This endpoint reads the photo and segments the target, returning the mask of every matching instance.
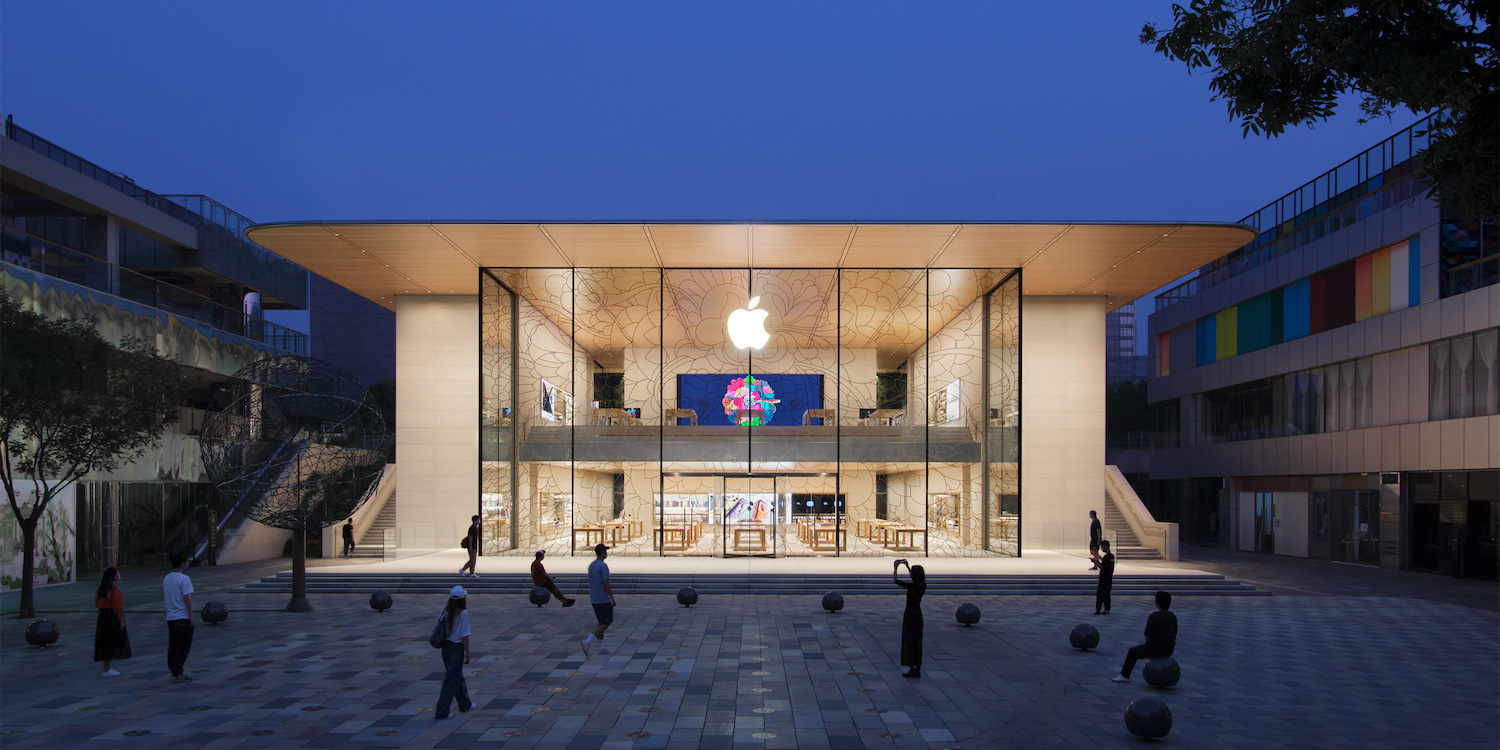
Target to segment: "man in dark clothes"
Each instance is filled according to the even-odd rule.
[[[1146,642],[1129,649],[1120,674],[1112,678],[1113,682],[1127,683],[1131,681],[1130,675],[1137,661],[1142,658],[1153,658],[1171,656],[1175,650],[1175,640],[1177,633],[1177,621],[1174,613],[1170,612],[1171,596],[1167,591],[1158,591],[1154,599],[1159,610],[1149,615],[1145,629]]]
[[[355,548],[354,533],[354,528],[351,517],[342,528],[343,550],[343,555],[347,557],[351,556]]]
[[[473,515],[471,524],[466,533],[463,546],[468,550],[468,561],[459,571],[460,576],[477,578],[477,557],[482,543],[481,516]]]
[[[563,607],[569,607],[574,605],[577,600],[564,596],[558,589],[554,581],[547,573],[543,564],[545,550],[536,550],[535,559],[531,566],[531,571],[534,585],[546,589],[561,602]]]
[[[1102,527],[1101,523],[1098,519],[1096,511],[1092,510],[1089,513],[1091,519],[1090,528],[1090,555],[1093,565],[1090,570],[1099,570],[1099,550],[1102,539]]]
[[[1099,572],[1096,594],[1096,615],[1102,614],[1106,615],[1110,613],[1111,601],[1112,578],[1115,567],[1115,558],[1110,551],[1110,543],[1106,540],[1101,540],[1100,545],[1103,555],[1098,564]]]

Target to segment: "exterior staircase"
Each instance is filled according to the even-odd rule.
[[[1142,545],[1114,503],[1106,492],[1103,525],[1105,532],[1114,532],[1115,540],[1112,544],[1112,551],[1118,560],[1162,560],[1159,550]]]
[[[397,496],[393,493],[384,506],[360,539],[356,540],[356,546],[353,558],[384,559],[384,530],[395,527]]]

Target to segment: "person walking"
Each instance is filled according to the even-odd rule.
[[[471,525],[468,529],[465,537],[461,542],[461,546],[467,549],[469,558],[467,563],[459,569],[459,575],[466,577],[477,577],[477,559],[482,539],[482,532],[479,514],[471,517]]]
[[[456,698],[460,713],[467,713],[473,706],[472,696],[468,693],[462,667],[470,662],[470,617],[466,607],[466,591],[460,586],[454,586],[450,591],[450,596],[440,619],[445,620],[448,633],[443,642],[441,653],[445,669],[444,676],[434,717],[437,721],[450,717],[450,706]]]
[[[343,557],[351,557],[355,549],[354,528],[351,517],[342,528],[343,552]]]
[[[1093,510],[1089,510],[1089,515],[1091,519],[1090,526],[1090,557],[1093,564],[1090,570],[1098,570],[1100,558],[1099,551],[1102,539],[1102,526],[1097,516],[1097,512]]]
[[[610,653],[604,648],[603,640],[605,632],[612,624],[615,599],[609,581],[609,568],[605,562],[609,547],[601,543],[595,546],[596,560],[590,563],[588,570],[589,587],[591,604],[595,612],[597,625],[582,642],[582,649],[586,658],[591,657],[595,654],[604,655]]]
[[[188,558],[181,553],[174,553],[171,558],[172,571],[166,575],[163,582],[164,598],[169,639],[167,653],[167,663],[174,682],[191,682],[192,678],[184,673],[184,666],[191,648],[195,626],[191,598],[193,589],[190,578],[185,574]]]
[[[1146,639],[1144,643],[1128,649],[1125,661],[1119,674],[1110,681],[1127,683],[1131,681],[1130,675],[1137,661],[1142,658],[1152,658],[1172,656],[1175,651],[1175,641],[1177,633],[1177,620],[1174,613],[1169,611],[1172,597],[1168,591],[1158,591],[1155,596],[1157,610],[1148,616],[1144,634]]]
[[[545,550],[538,549],[535,554],[535,559],[531,566],[531,572],[534,585],[542,588],[548,591],[561,602],[563,607],[572,607],[577,600],[565,596],[559,591],[554,581],[547,573],[543,564],[543,560],[545,556]]]
[[[906,605],[903,613],[901,639],[900,665],[909,667],[908,671],[903,673],[903,677],[915,679],[921,678],[923,625],[921,602],[926,590],[924,566],[912,566],[905,560],[896,560],[893,566],[893,582],[906,590]],[[902,564],[907,565],[911,579],[909,583],[899,579],[899,569]]]
[[[1112,578],[1114,573],[1116,560],[1114,555],[1110,551],[1110,543],[1106,540],[1101,540],[1100,545],[1102,556],[1098,565],[1099,573],[1096,594],[1096,608],[1095,615],[1106,615],[1110,614],[1111,602]]]
[[[94,661],[102,663],[101,678],[118,677],[121,673],[111,667],[113,661],[131,658],[131,649],[125,623],[122,593],[117,584],[120,578],[117,568],[109,567],[103,573],[101,583],[96,593],[95,605],[98,610],[94,646]]]

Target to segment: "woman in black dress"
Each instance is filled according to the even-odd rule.
[[[98,611],[95,638],[94,661],[102,662],[103,668],[101,676],[106,678],[119,676],[120,672],[112,668],[113,661],[131,658],[131,649],[124,619],[123,596],[117,584],[120,577],[117,569],[110,567],[103,572],[100,586],[96,592],[96,607]]]
[[[897,560],[893,568],[893,581],[906,590],[906,605],[903,613],[900,664],[910,669],[902,675],[908,678],[921,678],[923,620],[920,605],[926,589],[925,572],[923,566],[912,566],[904,560]],[[905,563],[910,571],[911,582],[904,582],[899,577],[899,566]]]

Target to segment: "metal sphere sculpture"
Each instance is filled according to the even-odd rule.
[[[40,619],[32,622],[25,630],[25,639],[29,645],[36,646],[43,648],[57,642],[61,633],[56,625],[47,619]]]
[[[1075,648],[1085,651],[1098,646],[1100,639],[1099,631],[1093,626],[1085,623],[1076,626],[1070,631],[1069,638],[1070,644]]]
[[[958,608],[956,615],[957,622],[967,627],[971,626],[979,622],[981,614],[979,609],[975,604],[969,603],[965,603]]]
[[[301,537],[347,519],[372,494],[386,465],[390,437],[379,409],[365,387],[356,378],[329,362],[303,357],[279,355],[248,364],[222,385],[204,423],[199,444],[205,471],[218,489],[220,516],[227,524],[245,518],[270,526],[294,531]],[[310,611],[305,594],[305,544],[294,546],[292,611]]]
[[[1164,702],[1154,697],[1141,697],[1131,702],[1125,712],[1125,722],[1127,730],[1132,734],[1148,740],[1163,737],[1170,733],[1173,722],[1171,712]]]
[[[210,625],[215,625],[228,619],[229,612],[226,606],[221,602],[215,601],[211,601],[204,605],[200,613],[204,622]]]
[[[546,604],[551,600],[551,594],[547,589],[539,586],[535,586],[530,590],[529,597],[529,601],[533,604],[540,608]]]
[[[689,608],[699,600],[699,596],[695,589],[691,587],[683,587],[677,594],[676,598],[678,603],[684,605],[684,607]]]
[[[369,601],[370,607],[378,612],[382,612],[392,607],[393,603],[392,597],[386,591],[377,591],[371,595]]]
[[[844,599],[841,594],[834,592],[827,592],[822,599],[822,607],[827,611],[831,613],[836,613],[844,607]]]
[[[1159,688],[1169,688],[1174,686],[1180,681],[1181,673],[1179,664],[1172,657],[1157,657],[1148,660],[1143,669],[1143,678],[1149,685]]]

